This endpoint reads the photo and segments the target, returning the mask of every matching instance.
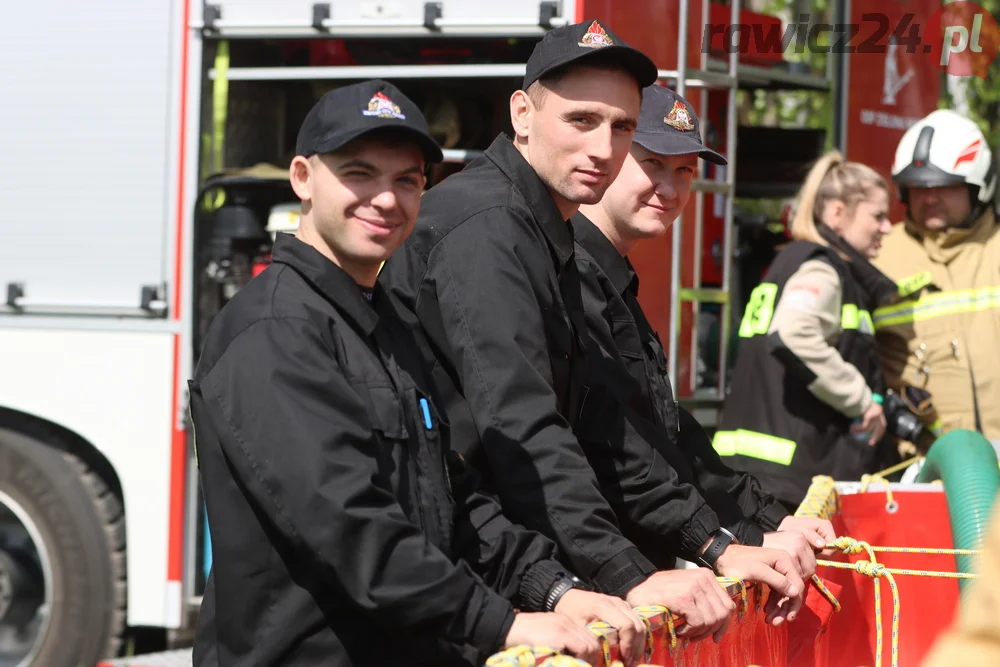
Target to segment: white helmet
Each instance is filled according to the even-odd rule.
[[[908,128],[898,144],[892,169],[892,176],[899,190],[901,200],[907,204],[907,188],[912,187],[943,187],[963,184],[969,186],[973,210],[992,201],[996,187],[997,177],[991,150],[983,134],[973,121],[951,110],[938,109]]]

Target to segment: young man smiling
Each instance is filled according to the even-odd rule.
[[[600,591],[625,598],[632,606],[663,604],[686,617],[685,637],[721,636],[734,607],[709,570],[662,572],[623,534],[620,525],[638,520],[658,527],[679,526],[665,547],[693,553],[719,525],[710,508],[692,515],[680,515],[659,489],[685,494],[666,464],[648,449],[622,456],[603,445],[585,449],[574,433],[600,428],[600,411],[588,397],[591,381],[587,335],[569,219],[582,204],[596,204],[618,174],[632,144],[644,86],[654,83],[658,70],[647,56],[631,48],[599,21],[588,21],[547,32],[529,58],[522,87],[509,99],[513,137],[500,135],[482,157],[426,194],[414,233],[384,268],[379,280],[415,314],[431,344],[437,382],[445,396],[456,446],[485,476],[485,487],[497,495],[508,517],[555,540],[566,562]],[[732,571],[758,577],[795,597],[804,587],[785,553],[770,551],[771,563],[735,545],[728,554],[741,565]],[[613,508],[608,498],[621,493],[627,497]]]
[[[603,418],[609,427],[597,433],[580,433],[582,440],[598,435],[612,438],[611,449],[630,450],[636,441],[649,443],[669,464],[681,482],[692,485],[693,493],[675,501],[681,516],[693,516],[710,506],[723,525],[689,557],[726,573],[730,570],[728,542],[779,549],[791,554],[803,579],[815,571],[814,552],[835,537],[829,522],[794,518],[749,475],[737,473],[724,465],[698,421],[674,402],[660,341],[638,303],[638,278],[626,256],[642,241],[662,236],[686,206],[700,158],[725,166],[725,158],[702,145],[696,114],[686,101],[668,88],[654,85],[644,89],[642,106],[633,143],[620,173],[598,204],[584,204],[572,220],[576,245],[576,261],[581,277],[588,331],[601,350],[601,372],[608,382],[600,389],[609,395],[605,405],[614,406]],[[634,539],[659,566],[668,566],[674,555],[662,549],[664,534],[641,523]],[[774,612],[772,618],[794,617],[799,600]]]
[[[190,389],[192,416],[212,538],[214,562],[198,624],[193,663],[210,667],[338,665],[479,665],[496,650],[522,643],[553,646],[589,660],[598,658],[599,645],[584,624],[601,619],[620,627],[623,654],[632,665],[638,660],[645,633],[641,622],[622,600],[574,589],[574,579],[555,558],[555,546],[544,537],[510,524],[493,501],[475,492],[475,476],[449,449],[447,426],[411,327],[402,320],[395,300],[375,284],[380,264],[410,235],[419,209],[427,164],[443,157],[417,107],[393,86],[378,80],[332,90],[309,112],[300,130],[290,181],[303,203],[298,233],[277,237],[271,266],[236,295],[213,321]]]

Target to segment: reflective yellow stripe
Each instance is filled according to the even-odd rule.
[[[715,434],[712,445],[720,456],[731,456],[740,455],[769,461],[787,466],[791,463],[796,447],[796,442],[756,432],[740,429],[733,431],[719,431]]]
[[[845,330],[858,330],[864,333],[874,333],[874,326],[871,315],[868,311],[859,308],[853,304],[844,304],[842,308],[842,315],[841,328]]]
[[[1000,286],[944,292],[923,296],[918,299],[877,309],[874,316],[875,327],[879,329],[891,326],[925,320],[959,313],[983,311],[993,308],[1000,308]]]
[[[925,271],[920,273],[908,276],[898,281],[897,286],[899,295],[905,297],[915,293],[933,282],[933,274],[929,271]]]

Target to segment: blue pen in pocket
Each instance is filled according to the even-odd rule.
[[[423,414],[424,422],[425,426],[427,430],[431,430],[433,428],[433,424],[430,413],[429,406],[427,399],[422,397],[418,400]]]

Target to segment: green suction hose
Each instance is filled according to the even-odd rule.
[[[926,483],[941,479],[945,489],[955,549],[978,549],[989,526],[995,498],[1000,490],[1000,467],[994,447],[979,433],[968,430],[954,430],[937,439],[928,452],[924,464],[917,477],[917,482]],[[973,572],[974,556],[958,555],[957,560],[958,572]],[[963,591],[971,580],[964,579],[959,582]]]

